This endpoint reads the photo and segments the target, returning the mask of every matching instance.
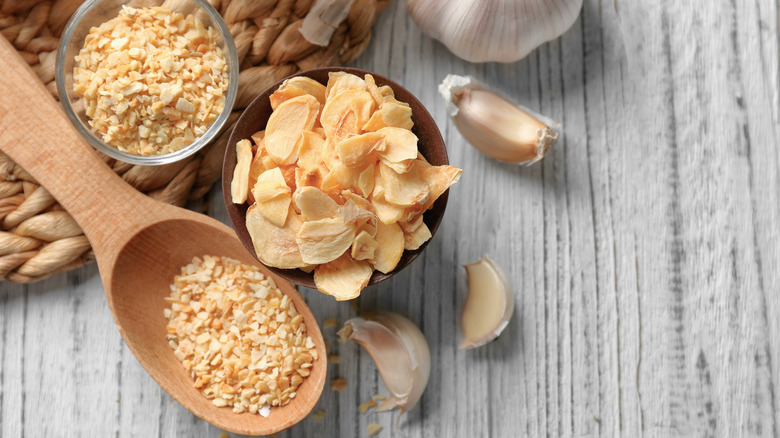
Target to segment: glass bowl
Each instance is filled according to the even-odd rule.
[[[204,0],[89,0],[80,6],[67,24],[59,44],[56,62],[56,84],[61,104],[72,123],[87,142],[101,152],[115,159],[133,164],[146,165],[159,165],[171,163],[192,155],[209,143],[217,136],[228,119],[237,95],[239,66],[236,48],[231,33],[217,10]],[[195,14],[207,28],[213,26],[216,30],[217,42],[226,58],[229,68],[229,83],[223,110],[206,132],[189,145],[177,151],[161,155],[140,156],[123,152],[105,143],[99,135],[88,123],[89,119],[73,90],[73,72],[75,57],[84,45],[85,39],[91,29],[117,16],[123,6],[139,7],[151,7],[160,6],[185,15]]]

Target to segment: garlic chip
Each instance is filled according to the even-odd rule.
[[[381,185],[384,189],[384,198],[389,202],[397,206],[408,207],[425,204],[431,194],[428,186],[422,179],[420,172],[410,171],[403,173],[398,173],[394,170],[382,162],[378,164],[379,176],[381,179]]]
[[[334,95],[330,94],[321,114],[320,119],[322,125],[328,138],[333,139],[336,143],[353,135],[358,135],[362,133],[361,128],[367,123],[374,111],[374,102],[370,94],[366,91],[345,90]]]
[[[297,144],[298,161],[296,164],[300,167],[308,171],[316,171],[324,168],[325,172],[323,173],[327,173],[327,169],[322,164],[320,157],[321,152],[324,146],[325,140],[321,137],[316,132],[303,130],[298,146]]]
[[[337,144],[338,156],[342,163],[348,167],[353,167],[369,163],[373,155],[378,151],[380,152],[385,150],[385,140],[386,136],[380,133],[369,132],[364,134],[354,136],[341,141]]]
[[[404,250],[417,250],[426,242],[432,237],[431,233],[429,229],[425,223],[421,223],[417,228],[410,232],[404,232]]]
[[[416,163],[422,178],[430,190],[430,196],[423,206],[422,212],[432,207],[434,202],[452,185],[458,181],[462,173],[462,169],[452,166],[447,165],[439,166],[432,166],[424,161],[418,160]]]
[[[303,215],[306,221],[316,221],[322,219],[335,217],[339,211],[339,205],[330,197],[321,190],[315,187],[301,187],[295,192],[294,200],[296,205]]]
[[[403,207],[388,202],[385,198],[385,192],[384,187],[377,183],[375,178],[375,185],[371,197],[371,203],[380,221],[386,224],[393,224],[399,221],[401,221],[404,216],[405,211]]]
[[[275,168],[263,172],[258,178],[252,190],[252,194],[263,215],[276,226],[281,227],[285,224],[291,201],[291,189],[287,184],[280,168]]]
[[[285,81],[270,97],[271,106],[274,111],[280,105],[286,101],[295,97],[306,95],[310,95],[315,97],[321,105],[325,104],[326,87],[318,82],[310,78],[302,76],[296,76]]]
[[[411,130],[413,126],[413,123],[411,119],[412,111],[409,105],[396,101],[387,101],[382,104],[380,108],[380,113],[384,124],[389,127],[397,127],[402,129]]]
[[[265,136],[265,130],[261,130],[256,132],[250,136],[251,139],[254,144],[259,145],[261,144]]]
[[[286,183],[281,169],[277,167],[263,172],[258,178],[252,190],[256,201],[264,201],[269,200],[281,195],[290,193],[290,188]]]
[[[353,226],[358,230],[365,231],[372,237],[376,235],[377,229],[377,216],[367,208],[352,200],[353,199],[348,199],[339,209],[342,219],[345,224],[349,224]]]
[[[372,75],[366,74],[364,77],[366,88],[369,92],[374,100],[374,101],[378,108],[383,102],[384,97],[376,84],[374,79]]]
[[[376,131],[385,135],[387,143],[387,149],[380,155],[384,162],[399,164],[407,163],[417,158],[418,151],[417,146],[418,138],[409,130],[393,127],[386,127]]]
[[[296,237],[302,260],[308,264],[322,264],[334,260],[347,251],[351,245],[356,233],[356,228],[346,223],[340,218],[327,218],[314,221],[308,221],[304,222]]]
[[[378,248],[378,242],[366,231],[361,231],[355,238],[352,245],[351,255],[354,260],[370,260],[374,258],[376,249]]]
[[[377,230],[375,238],[377,245],[372,263],[375,269],[386,274],[395,269],[403,253],[405,244],[404,235],[400,226],[396,223],[386,224],[380,221],[377,224]]]
[[[295,163],[298,157],[296,147],[301,131],[313,129],[320,107],[318,100],[313,96],[307,94],[295,97],[285,101],[277,107],[268,120],[264,142],[269,155],[280,165]]]
[[[303,224],[294,211],[290,211],[286,221],[282,227],[277,226],[271,222],[261,213],[259,205],[255,204],[248,209],[246,223],[247,229],[252,239],[256,254],[261,262],[268,266],[284,269],[292,269],[307,266],[302,260],[296,240],[296,234]]]
[[[366,91],[368,88],[364,80],[352,74],[344,72],[330,72],[328,83],[326,89],[326,95],[327,99],[331,99],[342,92],[347,91]]]
[[[358,297],[362,289],[365,288],[373,272],[371,266],[367,261],[359,260],[353,260],[348,253],[344,253],[342,256],[330,262],[318,265],[314,271],[314,279],[318,289],[322,292],[331,295],[339,301],[353,299]]]
[[[377,111],[373,113],[370,119],[366,123],[363,127],[363,131],[374,132],[386,127],[388,126],[383,121],[382,113]]]
[[[252,147],[250,141],[243,139],[236,144],[237,164],[234,170],[233,179],[231,183],[231,191],[232,203],[241,204],[246,201],[249,188],[249,182],[250,164],[252,160]]]

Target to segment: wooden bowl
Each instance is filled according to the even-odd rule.
[[[434,120],[420,101],[407,90],[392,80],[362,69],[342,67],[332,67],[314,69],[300,72],[286,78],[270,87],[254,99],[252,103],[246,108],[234,127],[228,141],[223,164],[223,193],[226,209],[233,227],[240,240],[251,254],[257,258],[253,243],[246,227],[246,213],[249,205],[246,203],[239,205],[231,203],[231,185],[234,169],[237,161],[235,144],[242,139],[247,139],[254,133],[265,128],[272,111],[269,97],[287,79],[298,76],[306,76],[326,85],[329,72],[343,71],[362,77],[366,74],[372,74],[378,86],[388,85],[392,88],[398,100],[409,104],[412,108],[413,132],[419,139],[418,148],[424,157],[433,165],[444,165],[449,164],[444,141]],[[433,236],[419,248],[413,251],[405,251],[395,269],[386,275],[375,270],[368,285],[377,284],[399,272],[413,261],[425,248],[435,234],[444,214],[448,197],[448,190],[437,199],[432,208],[424,213],[423,219]],[[316,289],[312,273],[306,273],[297,269],[281,269],[268,266],[271,271],[295,284]]]

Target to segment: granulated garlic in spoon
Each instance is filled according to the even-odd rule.
[[[318,355],[313,342],[307,334],[302,315],[298,314],[294,304],[258,268],[224,257],[204,256],[183,267],[171,286],[171,295],[166,299],[172,307],[165,309],[165,316],[169,319],[167,336],[169,345],[193,379],[196,388],[217,407],[231,407],[235,413],[249,412],[269,416],[271,407],[287,405],[296,395],[297,388],[309,374]]]

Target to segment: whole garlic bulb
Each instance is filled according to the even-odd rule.
[[[444,43],[455,55],[472,62],[513,62],[521,59],[538,46],[559,36],[574,23],[582,6],[582,0],[407,0],[407,7],[412,17],[424,33]]]

